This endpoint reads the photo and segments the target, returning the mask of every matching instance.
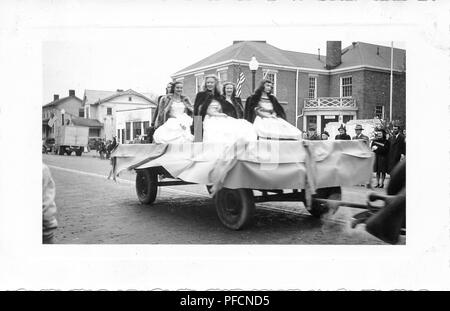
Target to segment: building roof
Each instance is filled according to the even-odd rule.
[[[343,68],[355,66],[362,66],[360,65],[377,67],[389,69],[391,65],[391,47],[372,44],[361,42],[354,42],[353,44],[347,47],[342,50],[342,63],[335,68]],[[393,48],[393,70],[404,71],[406,70],[406,51],[402,49]]]
[[[233,44],[173,74],[173,76],[177,76],[185,72],[208,66],[233,60],[237,61],[248,62],[254,55],[259,63],[270,64],[282,66],[296,67],[325,70],[326,60],[326,55],[321,55],[320,57],[316,54],[303,53],[299,52],[283,50],[269,44],[264,41],[240,41]],[[390,68],[390,47],[382,46],[360,42],[356,42],[342,50],[342,64],[333,69],[341,69],[356,66],[371,66],[385,68]],[[394,49],[394,70],[405,70],[405,57],[406,51],[401,49]],[[377,46],[378,48],[379,55],[377,55]]]
[[[92,105],[96,104],[100,104],[120,96],[127,95],[134,95],[143,98],[151,103],[155,104],[156,95],[149,93],[140,93],[135,91],[131,89],[124,91],[114,91],[92,90],[85,90],[84,104]]]
[[[103,126],[103,124],[97,120],[95,119],[91,119],[73,116],[71,116],[71,120],[74,125],[81,126],[102,128]]]
[[[57,106],[57,105],[65,102],[66,100],[71,99],[75,99],[81,102],[83,101],[79,98],[75,96],[66,96],[68,97],[61,98],[57,100],[55,100],[51,102],[44,105],[43,104],[43,108],[46,107]]]

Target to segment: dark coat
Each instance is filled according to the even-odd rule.
[[[197,94],[195,98],[193,111],[195,116],[196,116],[200,115],[200,111],[203,104],[206,102],[212,97],[218,99],[222,96],[219,94],[214,94],[210,91],[202,91],[198,93]]]
[[[160,108],[160,106],[161,100],[167,95],[161,95],[159,96],[158,96],[156,109],[155,110],[153,116],[152,115],[151,127],[154,127],[155,125]]]
[[[339,134],[335,136],[335,140],[351,140],[351,137],[347,134]]]
[[[242,104],[241,99],[238,97],[231,98],[232,104],[226,100],[225,96],[223,96],[224,104],[222,104],[222,111],[229,116],[238,119],[242,119],[244,115],[244,110]]]
[[[255,108],[257,108],[259,104],[260,98],[257,98],[257,96],[253,95],[247,98],[244,113],[244,119],[252,123],[254,122],[256,115]],[[271,102],[273,106],[274,111],[277,115],[279,117],[285,120],[286,120],[286,116],[285,112],[283,108],[279,103],[275,96],[269,93],[268,97]]]
[[[366,136],[362,134],[358,135],[360,136],[356,136],[352,137],[352,140],[360,140],[365,141],[363,142],[367,145],[369,145],[369,137]]]
[[[375,151],[374,149],[375,157],[374,168],[374,172],[379,173],[386,173],[388,169],[388,162],[389,146],[389,142],[387,139],[383,138],[377,138],[372,141],[371,146],[371,147],[376,146],[378,147]]]
[[[216,100],[220,103],[221,107],[223,113],[229,116],[234,118],[238,118],[238,113],[236,107],[234,106],[223,97],[221,97]],[[201,105],[199,113],[202,117],[202,121],[204,119],[207,113],[208,108],[211,101],[208,102]]]
[[[315,133],[311,136],[309,136],[309,134],[307,139],[310,140],[321,140],[321,137],[316,133]]]
[[[397,139],[395,136],[390,137],[389,141],[390,145],[389,156],[389,161],[388,172],[391,172],[395,165],[399,162],[401,158],[401,154],[406,155],[406,145],[404,136],[402,134],[398,134],[398,135]]]

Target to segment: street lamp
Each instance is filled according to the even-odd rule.
[[[255,74],[259,66],[259,64],[255,57],[256,56],[253,56],[249,63],[249,67],[252,73],[252,92],[254,92],[255,88]]]
[[[64,118],[65,110],[63,109],[61,109],[62,124],[64,127]]]

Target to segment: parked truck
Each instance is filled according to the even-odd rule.
[[[73,151],[77,156],[81,156],[84,150],[88,144],[89,127],[70,125],[66,125],[55,128],[55,153],[58,153],[60,155],[64,155],[64,153],[71,155]]]

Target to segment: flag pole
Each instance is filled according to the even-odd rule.
[[[391,123],[392,121],[392,109],[393,91],[393,41],[391,41],[391,60],[390,77],[390,102],[389,119]]]

